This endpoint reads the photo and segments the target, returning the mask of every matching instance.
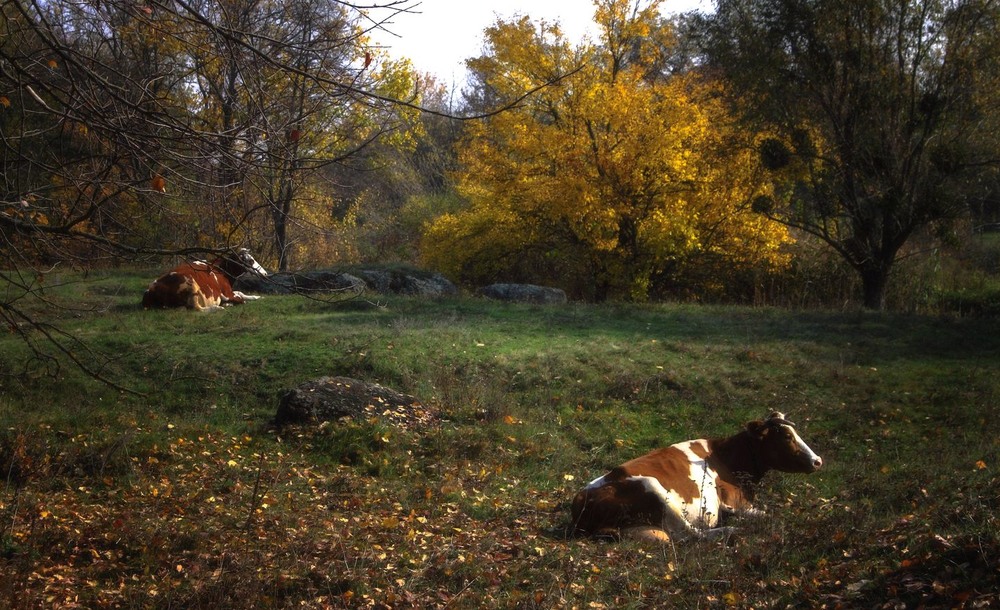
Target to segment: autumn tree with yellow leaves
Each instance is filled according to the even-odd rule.
[[[674,43],[669,25],[660,18],[658,1],[596,0],[595,20],[601,28],[600,41],[572,45],[555,24],[531,21],[528,17],[498,22],[486,31],[487,54],[467,62],[474,79],[472,102],[486,107],[514,99],[523,92],[553,80],[557,82],[527,99],[515,109],[469,125],[459,152],[458,188],[468,201],[467,209],[439,217],[424,235],[423,254],[427,263],[466,282],[527,281],[555,284],[587,299],[628,298],[642,300],[697,281],[703,294],[728,291],[726,284],[738,275],[785,264],[781,246],[789,240],[786,230],[749,209],[761,186],[753,136],[737,131],[719,100],[718,86],[692,74],[668,75],[659,69]]]

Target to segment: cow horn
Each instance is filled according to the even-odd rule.
[[[792,427],[796,427],[794,423],[786,419],[785,414],[777,411],[770,413],[766,421],[770,425],[788,425]]]

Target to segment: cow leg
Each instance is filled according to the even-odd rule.
[[[714,540],[727,539],[736,532],[736,527],[720,527],[699,531],[698,536],[700,539],[712,541]]]
[[[621,532],[622,537],[636,540],[663,543],[668,543],[671,539],[669,534],[661,528],[653,526],[636,526],[623,528]]]
[[[263,297],[256,295],[248,295],[239,291],[234,291],[233,293],[234,297],[236,297],[245,301],[248,300],[257,300]]]

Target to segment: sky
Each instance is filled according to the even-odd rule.
[[[464,59],[481,55],[483,31],[500,17],[506,19],[525,14],[533,20],[557,21],[570,40],[581,40],[586,34],[593,38],[597,27],[592,23],[593,7],[592,0],[414,0],[412,12],[396,15],[385,27],[385,31],[374,30],[371,34],[374,43],[387,47],[391,58],[409,57],[417,71],[435,75],[442,84],[461,86],[465,79]],[[709,0],[664,0],[662,8],[665,15],[695,9],[708,10],[713,3]]]

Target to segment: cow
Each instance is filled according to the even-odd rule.
[[[229,304],[241,304],[261,297],[248,295],[233,290],[232,283],[239,275],[248,272],[263,276],[267,275],[266,270],[257,262],[246,248],[242,248],[233,255],[221,257],[211,262],[199,261],[184,263],[156,279],[149,285],[142,298],[143,309],[183,307],[198,310],[215,310]]]
[[[766,419],[747,423],[744,430],[728,438],[690,440],[659,449],[626,462],[594,480],[574,497],[571,508],[572,526],[578,535],[628,537],[662,542],[694,538],[715,539],[730,535],[735,528],[719,526],[720,518],[736,515],[760,516],[764,513],[752,507],[756,485],[769,470],[796,473],[811,473],[822,467],[823,459],[812,451],[781,412],[772,412]]]

